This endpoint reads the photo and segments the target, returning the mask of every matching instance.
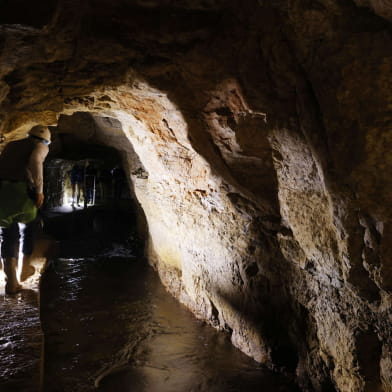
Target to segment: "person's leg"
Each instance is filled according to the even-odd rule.
[[[72,196],[71,195],[72,199],[71,205],[74,205],[75,201],[75,193],[76,183],[72,182],[71,181]]]
[[[18,281],[17,274],[18,255],[19,249],[19,228],[17,223],[13,223],[10,227],[1,229],[1,254],[4,267],[4,272],[6,276],[6,285],[5,289],[7,294],[13,294],[21,290],[22,288]]]
[[[76,184],[77,188],[77,206],[81,205],[80,204],[81,191],[82,183],[79,182]]]
[[[87,203],[91,203],[92,201],[92,188],[89,183],[86,188],[86,191]]]
[[[26,255],[30,255],[33,253],[35,241],[36,239],[37,228],[40,220],[38,216],[36,219],[35,219],[31,222],[26,224],[21,231],[22,232],[23,250],[23,254]]]
[[[1,229],[1,254],[2,258],[9,258],[18,257],[19,249],[19,229],[18,225],[15,221],[9,227]]]
[[[31,256],[33,252],[36,236],[37,231],[37,227],[39,223],[39,219],[38,217],[31,222],[27,224],[22,226],[22,230],[21,231],[22,235],[23,253],[23,261],[20,279],[22,283],[23,282],[35,273],[35,268],[31,265],[32,261],[32,257]]]

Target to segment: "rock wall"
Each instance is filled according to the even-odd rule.
[[[2,128],[10,141],[37,123],[55,125],[59,115],[91,111],[103,133],[100,141],[123,150],[135,194],[143,210],[148,226],[148,255],[167,288],[201,318],[230,334],[233,344],[258,361],[295,376],[303,391],[392,391],[391,302],[392,270],[390,245],[392,234],[390,202],[392,194],[390,149],[392,144],[391,113],[391,26],[388,20],[388,2],[340,2],[336,0],[258,1],[150,1],[118,2],[114,5],[104,0],[92,0],[83,6],[71,0],[61,1],[50,22],[41,28],[26,22],[0,27],[0,92]],[[111,131],[119,133],[116,120],[121,123],[123,134],[132,146],[110,137]]]

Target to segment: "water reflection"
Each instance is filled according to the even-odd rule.
[[[42,332],[40,326],[38,307],[38,296],[37,291],[29,289],[25,289],[14,295],[0,295],[0,325],[1,329],[0,344],[0,392],[21,391],[27,392],[32,391],[38,391],[40,382],[40,360],[42,348]]]
[[[28,278],[23,284],[23,290],[13,295],[5,295],[5,275],[0,269],[0,388],[0,392],[36,392],[40,390],[41,376],[41,360],[43,348],[43,334],[41,328],[39,313],[39,295],[38,291],[40,276],[40,271],[45,267],[46,259],[43,255],[47,253],[51,243],[49,240],[40,238],[37,242],[32,257],[32,263],[36,269],[35,274]]]
[[[296,389],[280,376],[261,368],[252,360],[233,347],[224,335],[195,319],[192,314],[167,293],[152,270],[140,261],[122,257],[105,257],[92,259],[59,259],[54,262],[42,282],[41,316],[45,333],[45,351],[44,392],[68,391],[135,392],[168,392],[201,391],[206,392],[257,391],[290,392]]]

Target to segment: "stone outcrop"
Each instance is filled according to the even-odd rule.
[[[97,124],[100,141],[123,151],[134,193],[144,213],[148,228],[148,255],[167,288],[200,318],[231,334],[232,343],[259,361],[296,376],[303,391],[392,391],[391,302],[392,274],[391,254],[392,220],[390,205],[392,194],[391,72],[392,64],[390,12],[389,1],[284,0],[268,1],[154,1],[114,2],[93,0],[85,3],[63,0],[51,15],[29,21],[8,9],[2,16],[5,23],[0,28],[0,101],[1,129],[10,140],[26,132],[34,124],[56,125],[60,114],[69,116],[76,112],[90,112]]]

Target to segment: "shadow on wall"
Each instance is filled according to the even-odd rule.
[[[252,336],[247,337],[248,331],[253,331],[261,337],[267,354],[270,358],[269,366],[292,377],[299,386],[298,391],[309,390],[320,392],[333,392],[337,391],[332,382],[331,371],[334,367],[332,357],[329,363],[325,363],[319,355],[320,345],[317,333],[317,324],[307,309],[290,295],[289,281],[292,273],[293,280],[298,278],[289,262],[281,257],[272,261],[279,264],[279,271],[274,271],[269,274],[264,270],[264,266],[251,276],[247,284],[253,288],[245,294],[241,293],[235,294],[226,292],[220,288],[212,289],[210,300],[214,309],[214,317],[218,320],[225,320],[226,311],[237,320],[242,320],[239,325],[243,329],[239,332],[248,344],[252,344]],[[233,341],[235,345],[244,351],[244,347]],[[282,274],[281,279],[277,279],[273,274]],[[218,309],[223,309],[221,316]]]

